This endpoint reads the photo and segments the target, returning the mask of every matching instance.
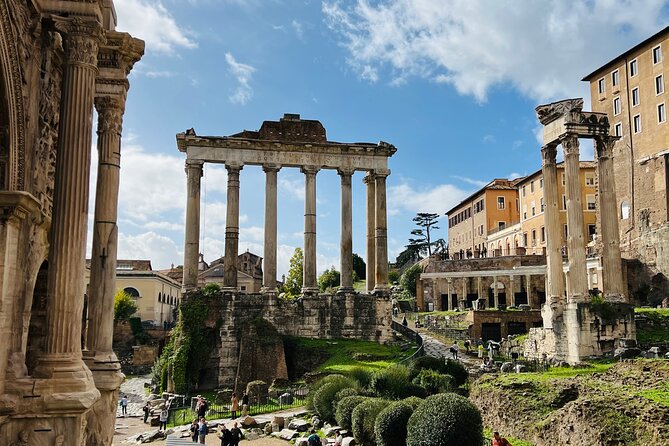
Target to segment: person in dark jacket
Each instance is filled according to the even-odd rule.
[[[221,439],[221,446],[231,446],[232,444],[232,436],[231,432],[224,424],[221,425],[221,430],[219,434],[219,438]]]
[[[239,443],[243,436],[241,430],[238,426],[238,422],[235,422],[233,427],[234,428],[230,430],[231,435],[231,439],[230,446],[238,446]]]

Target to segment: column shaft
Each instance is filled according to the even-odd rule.
[[[341,217],[340,240],[340,253],[341,285],[338,292],[353,292],[353,261],[352,238],[352,177],[354,169],[338,169],[341,180]]]
[[[122,119],[124,107],[124,98],[110,97],[96,98],[95,104],[98,114],[98,162],[93,233],[88,306],[89,320],[87,346],[89,351],[116,358],[112,348],[114,303],[116,288],[117,241],[118,237],[117,217],[119,186]]]
[[[556,145],[552,144],[542,148],[542,172],[544,184],[543,190],[545,207],[544,212],[546,239],[546,254],[547,266],[546,297],[550,308],[555,309],[564,304],[565,282],[562,264],[561,243],[561,232],[559,212],[559,201],[557,185]],[[526,276],[526,290],[528,302],[531,306],[530,295],[530,283],[529,276]]]
[[[199,238],[200,236],[200,211],[201,179],[203,172],[203,162],[186,160],[185,168],[187,177],[187,196],[185,226],[185,238],[184,255],[183,278],[183,288],[186,290],[192,290],[198,287]]]
[[[388,289],[388,281],[387,236],[387,214],[386,191],[386,178],[390,173],[388,169],[381,171],[375,171],[375,218],[376,228],[375,235],[376,253],[375,258],[376,262],[375,275],[375,283],[374,292],[386,293]]]
[[[448,298],[447,296],[448,301],[447,303],[449,312],[453,310],[453,308],[451,295],[452,291],[452,279],[448,278],[447,281],[447,292]]]
[[[615,189],[613,166],[613,147],[616,141],[616,137],[600,137],[595,140],[598,174],[599,210],[599,216],[602,244],[602,276],[604,295],[605,299],[611,301],[625,301],[625,292],[623,283],[617,209],[617,199]]]
[[[587,273],[586,265],[585,244],[583,229],[584,223],[582,199],[582,188],[580,178],[579,149],[579,141],[576,135],[567,134],[561,140],[564,152],[565,166],[565,174],[568,228],[567,244],[568,248],[569,282],[568,297],[571,302],[580,302],[588,299]]]
[[[317,277],[316,244],[316,175],[319,169],[312,166],[305,166],[301,169],[305,176],[305,219],[304,242],[303,286],[301,291],[304,293],[318,293]]]
[[[228,173],[227,188],[226,224],[225,245],[224,272],[224,288],[237,291],[237,270],[239,231],[239,200],[240,178],[240,172],[244,166],[237,164],[226,164],[226,169]]]
[[[514,277],[513,275],[509,275],[509,297],[507,300],[507,305],[515,307],[515,303],[514,284]]]
[[[494,307],[497,308],[499,307],[498,290],[497,276],[493,276],[493,291],[494,303]]]
[[[267,165],[262,167],[266,174],[265,201],[264,252],[263,289],[263,292],[276,292],[277,257],[277,175],[280,167],[275,165]]]
[[[65,37],[66,61],[61,98],[60,118],[49,254],[48,293],[45,353],[39,360],[34,376],[42,378],[63,377],[68,383],[58,388],[60,392],[89,390],[92,385],[92,379],[81,379],[81,370],[85,370],[90,378],[90,373],[83,363],[81,353],[81,342],[84,283],[82,279],[84,273],[87,227],[93,104],[98,48],[101,30],[97,22],[85,22],[81,19],[72,19],[63,26],[68,30]]]
[[[363,181],[367,187],[367,211],[366,215],[367,227],[367,236],[366,255],[367,259],[366,266],[366,289],[368,292],[372,292],[375,286],[375,275],[376,259],[375,261],[376,248],[375,231],[376,225],[375,220],[376,216],[375,211],[375,184],[373,172],[368,172]]]

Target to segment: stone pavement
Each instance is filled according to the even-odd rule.
[[[129,401],[127,411],[127,416],[132,417],[143,417],[143,408],[148,398],[145,390],[144,383],[150,383],[150,376],[141,376],[127,379],[123,382],[120,389],[119,398],[125,395],[127,396]],[[117,418],[122,417],[120,405],[117,404]]]
[[[424,330],[418,330],[420,335],[423,340],[425,353],[426,355],[441,358],[452,359],[452,355],[450,352],[450,345],[447,345],[435,338],[431,336]],[[468,356],[465,352],[465,350],[461,342],[458,342],[459,347],[458,360],[468,367],[472,367],[480,365],[480,359]]]

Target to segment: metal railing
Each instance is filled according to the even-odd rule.
[[[398,362],[401,363],[405,363],[413,360],[419,357],[424,356],[425,352],[424,349],[423,340],[419,333],[406,326],[403,325],[396,320],[392,320],[391,325],[391,329],[399,333],[403,336],[415,342],[418,348],[412,355]]]

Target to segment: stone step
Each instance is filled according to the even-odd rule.
[[[194,444],[190,438],[182,438],[174,434],[173,434],[166,437],[166,441],[165,446],[191,446]]]

